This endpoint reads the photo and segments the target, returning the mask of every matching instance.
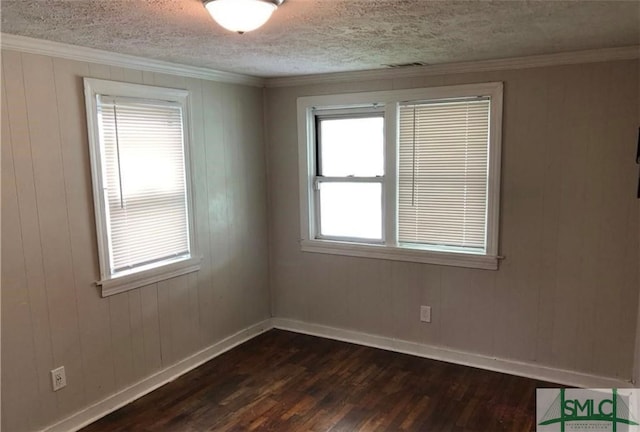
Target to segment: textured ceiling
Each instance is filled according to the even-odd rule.
[[[264,27],[243,35],[227,32],[213,22],[199,0],[1,0],[2,32],[173,62],[265,77],[285,76],[382,68],[386,64],[417,62],[432,64],[513,57],[635,45],[640,44],[640,1],[452,1],[408,0],[286,0]]]

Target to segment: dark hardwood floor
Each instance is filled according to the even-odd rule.
[[[81,432],[132,431],[150,432],[167,431],[193,432],[208,431],[333,431],[453,431],[510,432],[535,430],[535,387],[558,387],[553,384],[360,346],[277,330],[272,330],[222,355],[189,373],[85,428]]]

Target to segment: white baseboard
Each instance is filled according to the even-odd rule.
[[[620,379],[593,375],[529,363],[491,357],[479,354],[464,352],[436,346],[427,345],[354,331],[282,318],[272,318],[272,323],[274,328],[358,344],[411,355],[473,367],[566,385],[585,388],[628,388],[633,386],[631,382]]]
[[[155,374],[148,377],[40,431],[43,432],[63,432],[76,431],[139,398],[233,348],[273,328],[358,344],[406,354],[468,366],[583,388],[625,388],[632,387],[631,382],[619,379],[599,376],[511,360],[497,358],[402,340],[283,318],[271,318],[251,326],[236,333]]]
[[[270,318],[240,331],[198,352],[193,355],[110,396],[97,403],[77,412],[57,423],[42,430],[42,432],[65,432],[76,431],[100,418],[170,382],[210,360],[243,343],[273,328]]]

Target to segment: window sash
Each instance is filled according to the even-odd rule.
[[[315,238],[322,240],[331,240],[363,243],[376,244],[385,244],[385,181],[383,176],[369,177],[333,177],[315,176],[314,181],[314,205],[316,226],[315,229]],[[321,205],[320,183],[339,183],[362,184],[381,184],[381,200],[380,204],[381,208],[381,239],[347,236],[339,236],[322,234],[321,223],[321,214],[322,210]]]
[[[375,105],[375,106],[368,105],[366,106],[357,106],[329,109],[313,110],[315,138],[314,167],[313,187],[315,222],[314,232],[317,239],[377,244],[383,244],[385,240],[385,186],[384,175],[370,176],[359,176],[355,175],[341,176],[322,176],[322,160],[323,142],[320,125],[322,121],[377,118],[385,118],[384,106]],[[381,213],[380,239],[358,237],[327,235],[322,233],[320,183],[380,183],[381,197],[380,201]],[[385,169],[385,141],[384,136],[381,151],[383,174]]]
[[[359,107],[347,109],[329,110],[316,111],[314,116],[315,120],[315,172],[317,176],[328,177],[324,175],[323,160],[323,138],[321,124],[323,121],[338,120],[349,120],[381,118],[384,122],[385,117],[384,112],[381,107]],[[385,158],[384,145],[384,140],[383,138],[382,155],[382,176],[384,173],[384,162]],[[358,177],[356,174],[348,177]]]

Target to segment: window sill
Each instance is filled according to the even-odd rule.
[[[106,297],[151,284],[179,276],[198,271],[200,268],[201,257],[193,257],[158,267],[136,273],[121,276],[96,282],[96,285],[100,286],[102,297]]]
[[[440,265],[492,270],[497,270],[499,257],[479,254],[445,252],[370,244],[356,244],[336,241],[320,240],[301,240],[301,250],[305,252],[332,254],[359,257],[423,263]]]

